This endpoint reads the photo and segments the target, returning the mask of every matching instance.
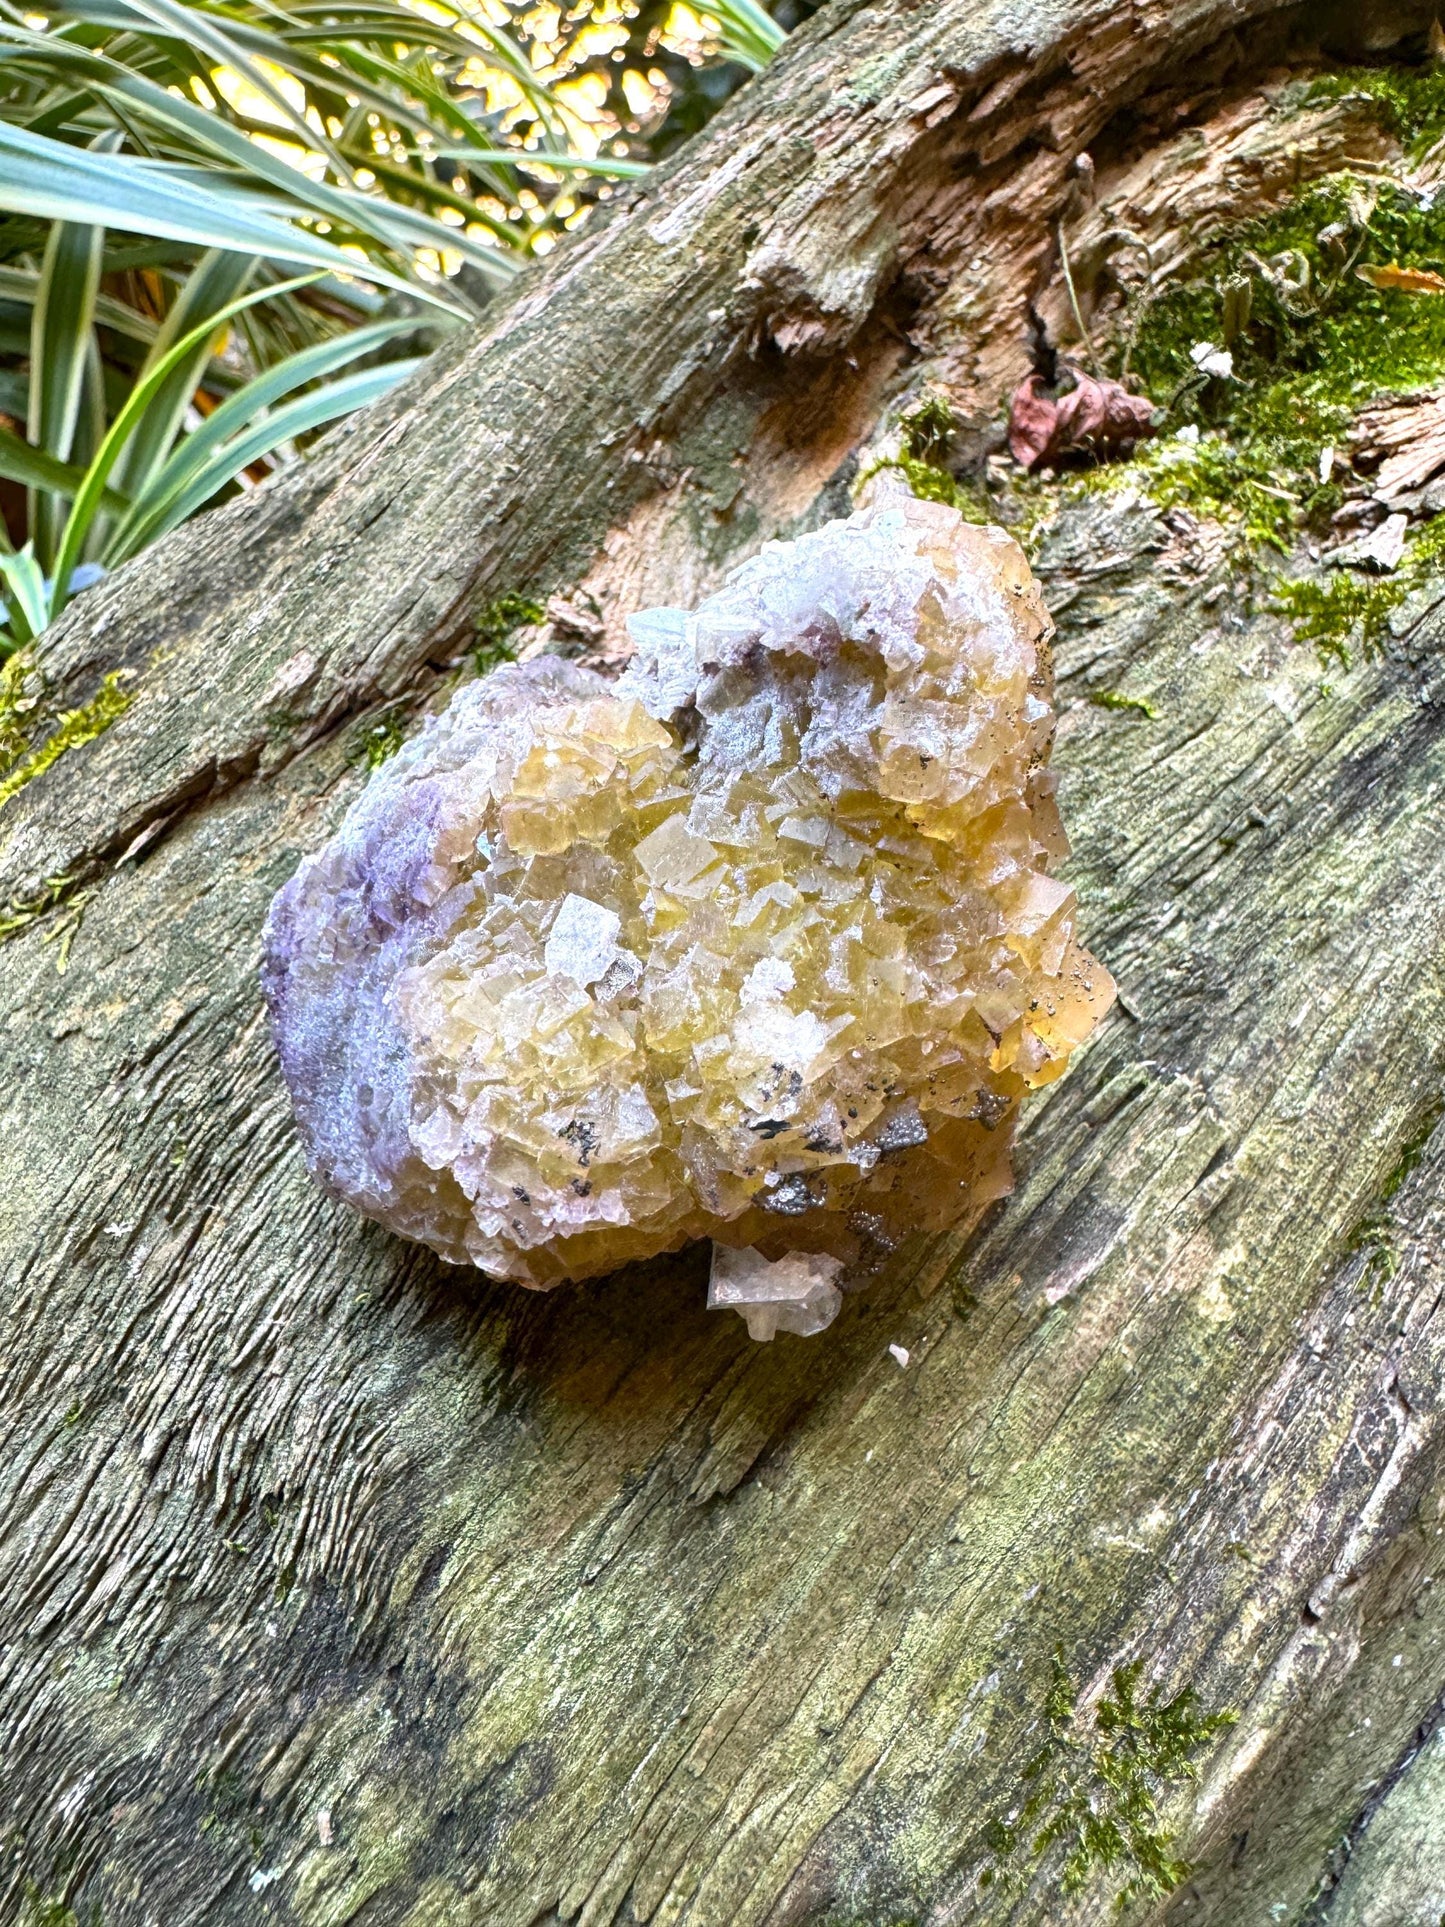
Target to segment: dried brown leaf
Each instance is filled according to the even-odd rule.
[[[1054,453],[1058,419],[1058,404],[1046,393],[1043,378],[1036,373],[1030,375],[1015,392],[1011,403],[1008,437],[1011,454],[1022,466],[1031,470],[1044,464]]]
[[[1009,444],[1016,461],[1031,470],[1046,466],[1068,453],[1087,450],[1103,459],[1154,433],[1153,405],[1148,398],[1132,394],[1115,380],[1078,373],[1075,387],[1057,400],[1048,395],[1040,375],[1030,375],[1014,394],[1010,410]]]
[[[1356,269],[1357,276],[1378,289],[1432,295],[1445,293],[1445,277],[1431,270],[1407,268],[1395,264],[1381,265],[1365,264]]]

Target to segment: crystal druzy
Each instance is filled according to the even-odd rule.
[[[864,1268],[911,1231],[956,1225],[1009,1188],[1009,1144],[1022,1095],[1056,1078],[1112,1000],[1111,979],[1074,939],[1075,894],[1047,871],[1066,848],[1047,760],[1053,723],[1047,617],[1022,552],[1003,531],[969,525],[952,508],[906,498],[765,549],[693,613],[654,609],[630,622],[637,653],[618,682],[556,657],[503,668],[465,688],[373,777],[331,841],[279,892],[266,925],[264,982],[310,1168],[335,1195],[449,1260],[536,1287],[593,1276],[706,1237],[717,1243],[711,1302],[738,1308],[757,1335],[818,1329],[837,1310],[840,1267]]]

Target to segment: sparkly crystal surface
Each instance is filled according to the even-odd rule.
[[[1075,897],[1047,868],[1066,848],[1047,759],[1053,725],[1047,618],[1022,553],[1008,536],[912,498],[892,500],[756,556],[693,613],[657,609],[632,620],[637,653],[619,682],[556,658],[501,669],[470,685],[374,776],[332,839],[277,895],[266,927],[263,976],[277,1043],[311,1169],[340,1198],[446,1257],[535,1287],[595,1275],[706,1236],[747,1256],[717,1260],[710,1302],[738,1308],[757,1332],[818,1330],[837,1308],[836,1264],[778,1264],[796,1253],[864,1266],[912,1231],[958,1224],[1008,1188],[1011,1132],[1023,1094],[1054,1079],[1112,1001],[1111,979],[1074,939]]]

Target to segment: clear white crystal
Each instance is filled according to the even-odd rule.
[[[772,1262],[755,1250],[714,1244],[708,1299],[708,1309],[732,1309],[743,1317],[754,1340],[771,1340],[779,1330],[810,1337],[830,1325],[843,1303],[835,1282],[842,1269],[840,1261],[822,1254],[794,1252]]]
[[[544,949],[544,964],[549,974],[566,976],[584,988],[605,976],[618,957],[621,919],[615,912],[584,897],[570,893],[563,898]]]

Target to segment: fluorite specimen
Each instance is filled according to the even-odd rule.
[[[330,843],[279,892],[266,925],[264,979],[280,1055],[313,1173],[357,1209],[452,1260],[536,1287],[592,1276],[705,1237],[718,1244],[710,1302],[736,1307],[757,1336],[821,1329],[837,1310],[839,1272],[864,1268],[910,1231],[956,1225],[1009,1188],[1009,1143],[1022,1094],[1057,1077],[1112,1000],[1111,979],[1074,939],[1075,895],[1046,869],[1066,848],[1046,760],[1053,726],[1047,617],[1021,551],[1002,531],[969,525],[952,508],[904,498],[764,550],[694,613],[656,609],[631,621],[638,652],[620,681],[550,657],[473,682],[373,777]]]

